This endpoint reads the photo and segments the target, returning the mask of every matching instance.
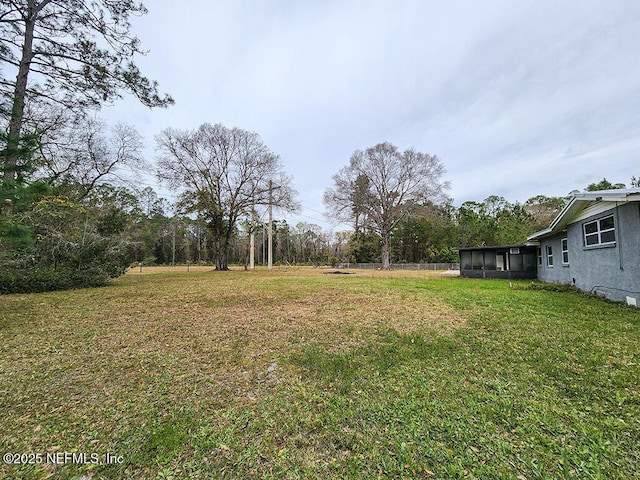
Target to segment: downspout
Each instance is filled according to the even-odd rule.
[[[621,244],[621,240],[622,236],[620,231],[619,210],[619,202],[616,202],[616,206],[615,210],[616,214],[616,225],[618,229],[618,233],[616,241],[619,257],[619,267],[622,272],[624,270],[623,253]]]

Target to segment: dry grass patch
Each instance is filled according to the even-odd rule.
[[[208,273],[163,273],[163,269],[143,268],[153,276],[132,272],[108,288],[32,295],[13,295],[0,298],[4,320],[0,334],[2,406],[12,409],[12,424],[3,430],[4,444],[28,444],[30,449],[73,446],[101,438],[105,440],[125,427],[118,421],[126,417],[144,417],[146,408],[158,412],[177,402],[202,413],[252,403],[297,374],[285,362],[291,353],[316,343],[331,351],[348,351],[375,340],[381,331],[416,332],[426,335],[444,335],[465,322],[450,306],[423,292],[413,293],[384,282],[398,278],[427,277],[412,273],[355,271],[355,275],[324,275],[325,269],[280,268],[275,271]]]
[[[320,344],[330,351],[348,351],[376,338],[379,332],[391,329],[401,333],[418,333],[428,335],[446,334],[464,324],[465,320],[445,303],[423,292],[407,293],[402,289],[372,282],[372,278],[403,278],[395,272],[358,272],[352,276],[327,276],[322,269],[281,268],[274,271],[213,273],[192,278],[180,277],[183,287],[160,293],[155,293],[152,300],[129,308],[121,318],[111,318],[110,323],[127,325],[103,332],[105,343],[139,351],[161,352],[182,365],[191,365],[189,382],[194,382],[197,377],[208,379],[209,391],[223,385],[233,391],[236,398],[254,397],[256,393],[253,383],[285,376],[282,360],[294,350],[313,344]],[[278,373],[267,376],[267,369],[275,362],[279,362]]]

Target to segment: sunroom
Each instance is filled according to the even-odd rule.
[[[535,279],[537,275],[537,266],[538,250],[535,244],[522,244],[520,245],[472,247],[460,247],[458,251],[460,259],[460,276],[470,278],[529,279]]]

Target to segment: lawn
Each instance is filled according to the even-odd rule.
[[[575,293],[529,290],[526,282],[450,278],[427,272],[385,272],[350,270],[348,275],[331,275],[324,269],[278,268],[274,270],[215,272],[148,269],[132,271],[106,288],[0,297],[0,453],[11,454],[0,467],[0,478],[24,479],[341,478],[623,479],[640,478],[640,310]]]

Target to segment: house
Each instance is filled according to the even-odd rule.
[[[475,278],[536,279],[537,249],[536,244],[529,244],[502,246],[474,247],[461,247],[457,249],[460,257],[460,273],[461,277]]]
[[[573,196],[549,227],[528,237],[528,242],[537,244],[537,276],[540,281],[571,284],[578,288],[617,301],[624,301],[632,305],[640,306],[640,188],[579,193]]]

